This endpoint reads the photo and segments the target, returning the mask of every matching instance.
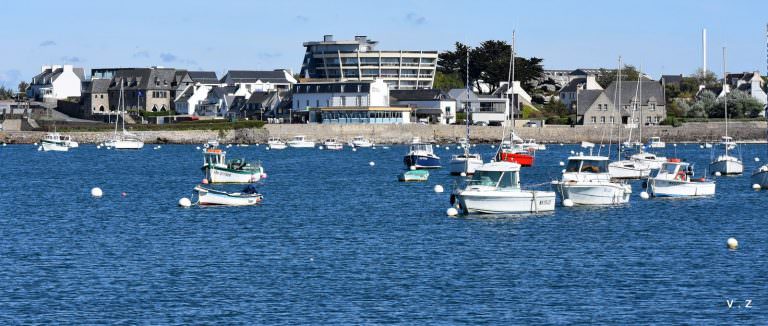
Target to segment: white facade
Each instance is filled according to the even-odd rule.
[[[179,99],[175,103],[175,109],[177,114],[184,115],[194,115],[196,111],[199,104],[206,99],[209,91],[211,90],[212,86],[210,85],[196,84],[198,85],[189,85],[185,91],[181,94]],[[191,91],[193,93],[187,97],[183,96],[187,91]]]
[[[319,83],[305,83],[294,85],[293,102],[292,107],[294,111],[307,111],[311,108],[328,107],[385,107],[389,106],[389,89],[386,83],[380,79],[369,82],[365,81],[351,82]]]
[[[43,100],[52,100],[65,99],[69,97],[81,97],[81,85],[83,80],[82,73],[82,68],[79,68],[79,75],[72,65],[54,65],[52,66],[42,66],[41,73],[34,77],[27,92],[30,97]]]
[[[397,104],[401,105],[405,105],[416,108],[416,114],[418,117],[419,109],[439,109],[441,112],[440,117],[439,124],[452,124],[456,122],[456,100],[444,100],[418,101],[398,101]]]

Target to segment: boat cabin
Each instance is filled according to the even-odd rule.
[[[220,149],[216,149],[212,148],[204,151],[204,165],[222,166],[227,164],[226,163],[225,159],[226,153]]]
[[[503,162],[492,162],[484,165],[476,169],[472,179],[468,181],[467,186],[470,187],[475,186],[488,187],[492,187],[500,189],[519,189],[520,187],[519,173],[520,169],[520,165],[515,163]]]
[[[306,137],[303,135],[297,135],[292,138],[292,141],[297,142],[304,142]]]
[[[432,144],[422,143],[414,143],[410,145],[410,152],[415,153],[427,153],[432,154],[433,152],[433,148]]]
[[[566,167],[566,173],[609,173],[608,167],[609,161],[607,157],[595,156],[572,156],[574,157],[569,157],[567,166]]]
[[[686,162],[681,162],[680,159],[670,159],[661,165],[661,168],[652,172],[651,178],[670,180],[685,181],[691,181],[694,175],[693,166]]]

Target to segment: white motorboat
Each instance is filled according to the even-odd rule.
[[[648,138],[650,139],[647,146],[650,148],[665,148],[666,144],[664,141],[662,141],[660,137],[654,137],[656,136]]]
[[[270,137],[268,140],[267,144],[270,149],[278,149],[276,150],[284,149],[287,147],[286,143],[279,138],[275,137]]]
[[[733,150],[736,146],[736,144],[731,137],[724,136],[720,144],[724,149],[724,154],[718,155],[712,160],[709,166],[710,173],[714,174],[719,172],[722,175],[738,175],[743,173],[743,162],[738,158],[730,154],[729,151]]]
[[[631,186],[624,183],[610,181],[612,177],[608,169],[609,158],[602,156],[572,156],[568,158],[568,163],[560,181],[552,181],[552,188],[559,193],[562,200],[570,199],[575,205],[605,205],[622,204],[628,202],[631,194]]]
[[[314,148],[315,144],[314,142],[306,140],[306,137],[303,135],[296,135],[289,141],[287,143],[288,146],[294,148]]]
[[[125,104],[124,106],[125,101],[123,87],[124,83],[122,79],[120,81],[120,91],[118,101],[118,110],[115,121],[115,128],[113,136],[111,138],[104,142],[105,146],[120,150],[127,149],[132,149],[136,150],[143,149],[144,143],[134,135],[126,131],[125,126]],[[118,121],[122,120],[122,133],[118,133]]]
[[[432,144],[426,143],[422,143],[419,138],[416,137],[410,146],[409,151],[404,157],[403,161],[407,169],[408,168],[423,169],[440,168],[441,166],[440,157],[435,154],[434,153]]]
[[[756,184],[760,186],[761,189],[765,189],[768,188],[768,164],[764,165],[763,165],[756,170],[752,175],[750,179],[752,185]]]
[[[463,173],[470,175],[474,173],[476,169],[484,164],[481,155],[477,153],[465,153],[461,154],[452,155],[451,160],[449,164],[450,170],[451,175],[459,175]],[[467,146],[465,149],[469,147]]]
[[[519,176],[520,164],[502,161],[487,163],[477,168],[474,175],[464,188],[457,190],[451,198],[457,200],[461,211],[465,213],[486,213],[490,214],[542,212],[555,210],[555,192],[527,190],[521,189]]]
[[[651,170],[658,169],[666,161],[666,157],[660,157],[652,153],[641,152],[632,155],[627,159],[609,163],[608,169],[612,178],[617,179],[638,179],[648,177],[650,174]]]
[[[353,138],[353,140],[348,144],[352,147],[357,148],[363,148],[372,147],[374,143],[367,139],[363,136],[357,136]]]
[[[57,132],[53,132],[51,133],[47,133],[41,141],[41,146],[44,151],[68,151],[70,147],[65,139],[65,137]]]
[[[537,143],[535,139],[526,139],[521,145],[523,149],[525,149],[529,151],[546,150],[546,145]]]
[[[211,205],[234,206],[247,206],[259,204],[262,200],[263,196],[257,192],[254,186],[250,185],[241,192],[234,192],[232,193],[208,188],[198,185],[193,190],[197,192],[199,206],[200,205]]]
[[[251,183],[258,182],[264,175],[264,169],[260,162],[250,163],[243,159],[226,160],[226,152],[216,148],[209,148],[204,151],[204,162],[202,169],[207,180],[211,183]]]
[[[328,138],[330,139],[326,139],[323,143],[324,148],[330,150],[342,150],[344,145],[340,142],[339,142],[334,138]]]
[[[663,164],[661,168],[655,171],[648,180],[648,188],[650,196],[659,197],[682,197],[711,196],[715,194],[715,182],[704,178],[694,178],[694,174],[693,167],[688,163],[682,162],[678,159],[669,159],[669,161]]]
[[[206,148],[214,148],[219,146],[220,144],[221,143],[217,140],[219,139],[209,139],[204,146]]]

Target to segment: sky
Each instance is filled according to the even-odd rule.
[[[707,27],[709,68],[720,75],[722,70],[722,47],[727,47],[727,71],[766,71],[766,31],[768,0],[744,0],[737,2],[700,0],[594,1],[482,1],[435,0],[341,1],[220,1],[176,0],[89,1],[39,0],[34,2],[12,1],[3,3],[2,18],[4,32],[0,34],[0,85],[14,88],[22,80],[29,81],[45,64],[70,64],[87,69],[102,67],[140,67],[157,66],[216,71],[220,77],[229,69],[270,70],[284,68],[298,72],[304,52],[302,42],[321,40],[324,34],[333,34],[336,39],[351,39],[356,35],[366,35],[378,42],[380,50],[452,50],[456,41],[473,45],[491,39],[510,41],[512,30],[516,30],[516,50],[520,56],[543,58],[544,69],[614,68],[620,55],[626,63],[639,66],[654,78],[662,74],[691,74],[702,65],[701,30]]]

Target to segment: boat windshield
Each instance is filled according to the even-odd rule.
[[[410,147],[411,151],[415,151],[432,152],[432,145],[428,144],[412,144]]]
[[[494,187],[498,185],[499,188],[511,188],[517,186],[517,173],[512,172],[492,171],[476,171],[472,178],[469,182],[470,185],[474,185],[487,186]]]
[[[676,164],[666,164],[666,163],[662,165],[660,173],[673,174],[674,174],[676,170],[678,165]]]
[[[608,160],[569,160],[566,172],[574,172],[597,173],[604,173],[608,172]]]

